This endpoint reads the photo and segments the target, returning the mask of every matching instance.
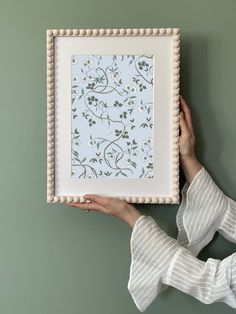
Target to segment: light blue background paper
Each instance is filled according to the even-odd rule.
[[[101,177],[116,178],[153,178],[154,149],[153,126],[153,55],[72,55],[71,60],[71,80],[72,92],[71,96],[72,110],[72,129],[71,176],[75,178],[97,178]]]

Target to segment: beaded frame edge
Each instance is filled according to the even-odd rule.
[[[54,165],[55,161],[55,133],[55,123],[54,82],[54,37],[59,36],[146,36],[173,36],[172,57],[172,142],[172,197],[136,196],[116,196],[116,197],[129,203],[170,203],[179,204],[179,95],[180,73],[180,28],[150,28],[106,29],[102,28],[100,29],[49,29],[46,31],[47,53],[47,202],[50,203],[87,202],[82,196],[58,196],[54,194],[55,180],[55,169]]]

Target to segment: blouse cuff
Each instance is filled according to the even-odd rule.
[[[201,169],[194,177],[190,184],[186,180],[181,192],[182,196],[182,200],[176,217],[176,221],[179,232],[178,235],[177,240],[182,246],[188,248],[196,257],[201,250],[201,249],[209,243],[218,229],[223,218],[223,216],[228,206],[228,201],[227,197],[219,188],[215,183],[203,165]]]
[[[163,283],[172,257],[180,246],[176,240],[170,237],[159,227],[154,219],[150,216],[142,215],[137,220],[133,228],[130,241],[131,256],[130,275],[127,287],[138,309],[142,312],[149,306],[159,293],[166,289],[168,286]]]

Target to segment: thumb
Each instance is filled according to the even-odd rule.
[[[107,198],[97,195],[93,194],[86,194],[85,193],[84,198],[92,201],[102,206],[106,206],[108,203],[108,202]]]

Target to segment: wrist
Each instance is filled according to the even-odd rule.
[[[184,173],[185,176],[188,183],[190,184],[197,173],[201,170],[202,166],[197,159],[194,154],[194,156],[190,157],[182,157],[181,160],[181,165],[183,169]]]
[[[182,157],[180,157],[182,166],[186,168],[194,167],[198,167],[200,164],[195,155],[194,156]]]
[[[192,151],[186,154],[180,153],[180,157],[181,161],[187,163],[191,162],[195,162],[197,160],[194,150],[190,150]]]
[[[125,210],[119,218],[126,222],[131,228],[133,228],[136,222],[140,216],[142,216],[141,212],[140,212],[132,205],[127,203]]]

